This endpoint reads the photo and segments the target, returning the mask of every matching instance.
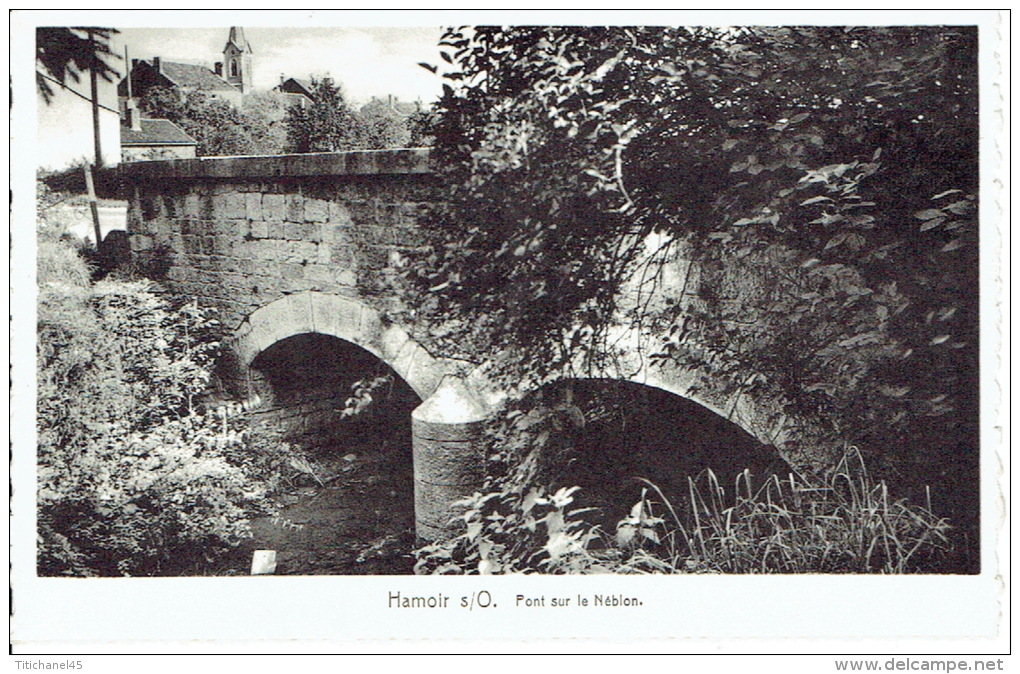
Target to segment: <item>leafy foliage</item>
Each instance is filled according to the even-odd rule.
[[[409,131],[408,147],[431,147],[435,142],[434,128],[439,122],[438,114],[432,110],[419,110],[408,117],[407,124]]]
[[[312,78],[313,103],[306,107],[294,106],[288,109],[286,123],[291,151],[300,153],[317,152],[329,152],[359,148],[363,143],[363,130],[354,112],[347,103],[340,87],[329,78],[318,79]]]
[[[201,91],[183,93],[171,88],[152,87],[140,99],[139,109],[148,117],[167,119],[175,123],[198,142],[196,153],[201,156],[259,154],[279,154],[285,150],[282,140],[283,102],[267,94],[258,94],[239,109],[224,100],[214,98]]]
[[[341,87],[328,78],[318,79],[312,76],[313,102],[307,107],[294,106],[287,111],[286,125],[290,151],[299,153],[400,148],[412,146],[412,121],[416,116],[404,117],[383,104],[368,105],[359,110],[354,110],[345,98]]]
[[[41,266],[38,317],[37,379],[39,572],[44,575],[143,575],[203,572],[216,555],[228,552],[248,535],[248,516],[272,507],[266,497],[275,486],[276,462],[239,422],[197,412],[195,398],[207,388],[213,363],[219,351],[219,325],[201,307],[162,296],[149,281],[102,281],[90,285],[87,270],[65,240],[47,244],[62,255],[43,252],[49,262]]]
[[[356,116],[363,130],[363,141],[364,149],[382,149],[411,147],[411,132],[408,119],[387,109],[361,109]]]
[[[36,72],[37,88],[45,103],[49,105],[55,93],[47,80],[48,76],[64,87],[68,81],[80,82],[82,73],[94,70],[98,77],[108,82],[120,75],[108,62],[121,58],[110,49],[110,38],[119,32],[115,29],[95,27],[38,27],[36,31],[36,61],[42,72]]]
[[[489,574],[530,572],[573,573],[609,572],[589,551],[589,546],[598,534],[585,526],[578,510],[567,510],[573,500],[574,488],[561,489],[550,495],[534,490],[522,498],[518,494],[502,493],[477,494],[459,503],[465,510],[460,519],[465,523],[465,531],[454,539],[421,549],[415,572],[421,574]]]
[[[448,30],[440,43],[450,64],[435,126],[436,155],[453,192],[448,211],[438,213],[428,228],[429,246],[406,268],[418,318],[427,328],[443,325],[451,348],[492,355],[508,383],[604,372],[616,356],[613,323],[631,324],[646,334],[659,365],[698,371],[783,406],[783,412],[819,424],[829,438],[883,449],[872,458],[881,469],[973,485],[976,465],[977,268],[976,31],[957,27],[628,28],[480,27]],[[930,457],[932,437],[947,437],[946,456]]]
[[[384,374],[367,379],[360,379],[351,384],[351,395],[345,400],[344,405],[340,412],[340,419],[346,419],[357,416],[367,410],[374,401],[373,393],[384,387],[390,387],[394,381],[392,375]]]
[[[252,120],[252,127],[258,131],[252,134],[255,153],[264,155],[281,154],[288,152],[286,121],[288,102],[285,96],[276,91],[258,91],[245,95],[241,111],[247,119]]]

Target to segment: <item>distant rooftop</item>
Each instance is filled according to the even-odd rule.
[[[370,111],[387,110],[402,116],[410,116],[420,111],[422,107],[420,101],[416,102],[412,102],[400,101],[395,95],[388,95],[386,98],[372,97],[371,101],[361,107],[361,111],[366,113]]]
[[[121,126],[121,146],[144,145],[196,145],[197,141],[190,136],[174,123],[165,119],[139,119],[141,129],[135,130],[128,126]]]
[[[178,87],[212,91],[219,90],[225,90],[236,91],[236,88],[204,66],[165,61],[161,61],[160,70],[164,76],[173,81]]]

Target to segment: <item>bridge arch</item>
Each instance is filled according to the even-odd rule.
[[[248,369],[258,355],[281,340],[304,334],[323,334],[341,339],[364,349],[391,367],[414,391],[423,400],[431,396],[449,369],[449,362],[432,356],[426,349],[416,342],[399,326],[387,320],[374,309],[355,299],[325,292],[305,291],[284,296],[254,311],[245,318],[234,332],[231,345],[240,365]]]

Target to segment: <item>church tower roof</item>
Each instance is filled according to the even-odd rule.
[[[229,37],[227,43],[224,48],[224,52],[233,45],[240,52],[249,54],[253,51],[244,34],[244,31],[242,27],[230,27]]]

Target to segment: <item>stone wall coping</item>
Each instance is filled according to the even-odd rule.
[[[224,179],[247,178],[283,178],[313,176],[356,176],[418,174],[428,174],[433,172],[430,162],[430,148],[416,148],[276,155],[205,157],[125,163],[116,170],[119,177],[128,181],[181,180],[212,178]]]

